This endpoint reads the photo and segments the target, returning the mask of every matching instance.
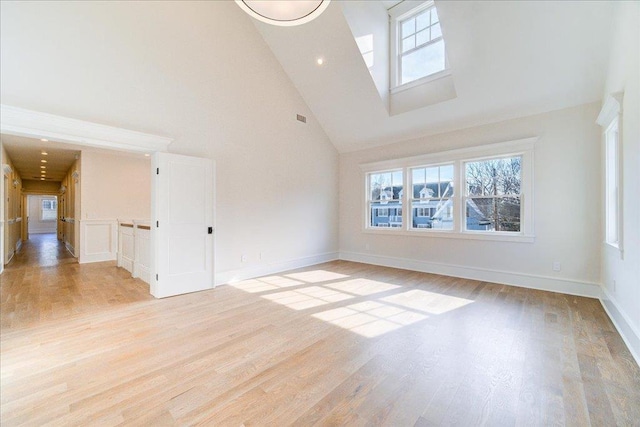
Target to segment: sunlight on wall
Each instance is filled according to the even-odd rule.
[[[373,34],[367,34],[369,35],[360,36],[355,39],[366,65],[370,70],[374,63]]]

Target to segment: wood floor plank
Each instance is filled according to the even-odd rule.
[[[0,277],[0,421],[3,426],[36,425],[278,425],[418,425],[577,425],[637,425],[640,418],[640,369],[597,300],[484,282],[342,261],[337,261],[218,287],[214,290],[157,300],[149,295],[147,286],[110,262],[79,265],[53,237],[37,236],[26,243]]]

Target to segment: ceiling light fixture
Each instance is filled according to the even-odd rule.
[[[50,140],[46,139],[43,138],[39,140],[43,141],[41,142],[47,142]]]
[[[252,17],[268,24],[280,26],[294,26],[303,24],[311,21],[319,16],[328,6],[331,0],[305,0],[289,1],[273,0],[269,1],[259,0],[235,0],[239,7]]]
[[[42,151],[41,154],[44,155],[48,155],[48,152],[44,151]]]
[[[316,61],[317,65],[323,65],[324,63],[324,59],[322,57],[318,57]]]
[[[40,161],[43,163],[47,163],[47,160],[43,159]]]
[[[46,169],[46,166],[45,165],[41,165],[40,168],[42,169]]]

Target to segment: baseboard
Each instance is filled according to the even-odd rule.
[[[291,260],[276,262],[262,265],[258,265],[240,269],[231,270],[215,274],[215,284],[218,285],[232,283],[253,278],[309,266],[326,262],[333,261],[338,259],[338,252],[329,252],[326,253],[299,258]]]
[[[607,289],[603,289],[603,296],[600,300],[603,307],[617,330],[630,351],[637,364],[640,365],[640,331],[635,327],[626,313],[621,308],[613,296],[609,293]]]
[[[596,298],[601,298],[603,294],[600,284],[567,279],[497,270],[440,263],[384,256],[341,251],[338,259],[350,261],[416,271],[497,283],[527,288],[556,292],[566,294]]]

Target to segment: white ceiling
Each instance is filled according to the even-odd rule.
[[[427,135],[598,101],[603,90],[608,58],[612,6],[611,2],[515,1],[436,1],[447,46],[447,52],[457,94],[455,99],[390,117],[365,66],[338,2],[332,2],[323,15],[313,22],[299,27],[284,28],[253,22],[337,149],[342,152],[357,150]],[[325,65],[319,68],[314,61],[319,54],[325,58]]]

